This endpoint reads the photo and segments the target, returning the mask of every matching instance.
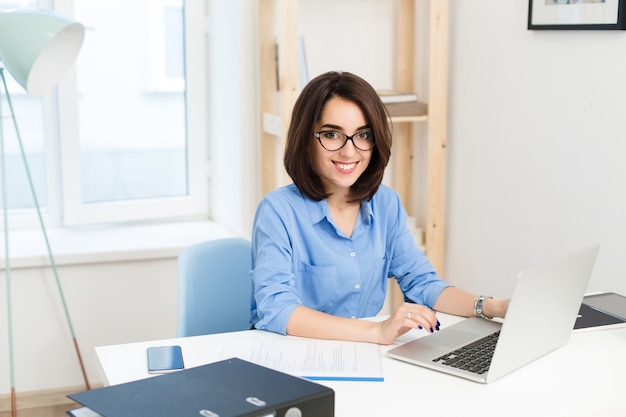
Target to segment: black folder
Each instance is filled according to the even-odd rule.
[[[210,364],[127,383],[67,395],[73,400],[105,417],[199,417],[250,417],[266,416],[287,417],[291,416],[314,417],[334,417],[334,390],[311,381],[274,370],[236,358],[232,358]]]
[[[626,297],[616,293],[609,292],[584,296],[574,327],[574,331],[578,331],[608,329],[616,327],[626,327]]]
[[[622,325],[626,323],[626,320],[604,312],[598,309],[592,307],[585,304],[581,304],[576,322],[574,328],[576,330],[591,328],[597,328],[609,326]]]

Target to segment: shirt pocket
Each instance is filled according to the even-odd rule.
[[[329,266],[315,266],[301,262],[297,273],[296,286],[304,306],[333,315],[336,307],[336,301],[339,297],[338,290],[338,278],[337,267],[333,265]]]

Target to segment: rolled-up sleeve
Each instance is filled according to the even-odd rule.
[[[251,315],[251,322],[256,328],[286,334],[287,323],[293,311],[301,302],[294,285],[295,275],[292,266],[292,254],[288,236],[283,221],[289,218],[278,212],[276,207],[268,200],[263,200],[258,206],[253,229],[252,248],[253,268],[252,272],[253,292]]]
[[[397,219],[397,223],[389,225],[390,230],[396,229],[398,233],[389,233],[388,252],[392,254],[389,270],[389,275],[395,277],[404,296],[405,301],[425,305],[432,308],[441,292],[451,285],[440,278],[422,250],[417,247],[413,237],[406,225],[406,212],[398,199],[394,204],[390,202],[390,209],[397,210],[397,215],[388,217],[392,219]]]

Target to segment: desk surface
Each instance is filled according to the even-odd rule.
[[[365,416],[454,415],[507,416],[531,416],[626,417],[626,401],[624,394],[626,379],[626,327],[608,330],[573,333],[567,345],[490,384],[480,384],[388,358],[384,352],[398,345],[423,336],[424,332],[412,331],[399,338],[392,346],[381,346],[385,382],[323,381],[319,383],[334,389],[336,394],[335,416],[340,417]],[[104,385],[112,385],[150,377],[146,369],[146,347],[168,344],[177,344],[182,346],[186,367],[194,367],[219,360],[224,341],[233,333],[221,334],[96,347]],[[259,338],[288,337],[261,331],[246,331],[245,336]],[[444,326],[457,322],[459,318],[439,313],[439,319]],[[550,325],[548,321],[537,325]]]

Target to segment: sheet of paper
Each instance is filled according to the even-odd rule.
[[[235,357],[283,372],[313,380],[339,380],[384,381],[380,347],[375,344],[364,343],[287,337],[267,339],[245,338],[234,337],[226,340],[222,354],[222,359]]]
[[[102,415],[86,407],[83,407],[79,408],[67,411],[67,414],[73,417],[103,417]]]

